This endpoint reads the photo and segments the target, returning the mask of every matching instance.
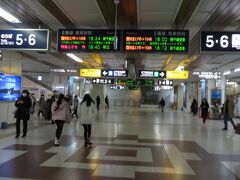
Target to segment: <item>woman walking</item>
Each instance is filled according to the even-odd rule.
[[[94,102],[89,94],[85,94],[82,101],[80,105],[80,116],[81,124],[83,125],[84,131],[84,141],[85,139],[84,146],[87,147],[88,145],[92,145],[92,144],[90,140],[91,136],[91,126],[93,121],[94,111],[94,106],[95,102]]]
[[[71,121],[71,114],[69,108],[69,104],[64,100],[64,96],[65,95],[61,94],[58,96],[58,100],[54,102],[51,108],[52,115],[52,119],[55,123],[57,127],[56,131],[55,142],[55,146],[59,146],[60,144],[59,140],[61,136],[63,128],[65,122],[70,123]]]

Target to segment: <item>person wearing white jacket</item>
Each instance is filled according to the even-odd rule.
[[[80,111],[79,116],[80,114],[80,121],[83,126],[84,130],[84,140],[85,138],[84,146],[87,147],[88,145],[92,145],[92,144],[90,140],[91,136],[91,126],[93,121],[95,109],[94,110],[95,106],[94,107],[95,102],[94,102],[89,94],[85,94],[81,103],[80,104]]]
[[[59,140],[61,136],[63,128],[65,122],[70,123],[71,119],[71,115],[68,102],[67,103],[64,99],[64,95],[62,94],[60,94],[57,101],[55,101],[52,105],[51,109],[52,115],[52,119],[55,123],[57,125],[55,141],[55,146],[59,146],[60,145]]]

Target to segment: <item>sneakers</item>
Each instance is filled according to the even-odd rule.
[[[60,145],[59,141],[55,136],[54,144],[55,146],[59,146]]]
[[[227,128],[226,128],[221,129],[227,131]]]

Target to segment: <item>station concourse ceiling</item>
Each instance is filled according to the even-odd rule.
[[[0,18],[0,29],[13,28],[38,28],[49,29],[51,39],[49,51],[43,52],[23,51],[23,68],[23,72],[48,72],[52,68],[96,68],[123,69],[125,66],[125,61],[133,65],[135,69],[168,70],[173,70],[181,64],[188,70],[195,71],[223,71],[232,69],[237,66],[240,66],[240,55],[236,53],[204,53],[200,52],[200,31],[240,31],[240,1],[238,0],[141,0],[120,0],[118,7],[118,29],[184,29],[189,30],[189,50],[188,54],[137,53],[74,53],[84,61],[83,63],[77,63],[66,56],[66,54],[57,52],[57,30],[66,28],[77,29],[103,29],[114,28],[115,20],[115,5],[113,0],[0,0],[0,6],[23,22],[19,24],[12,24]],[[240,76],[240,74],[236,73],[230,76],[233,78]]]

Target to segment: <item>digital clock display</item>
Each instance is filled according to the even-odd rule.
[[[117,31],[117,36],[115,36],[115,32],[114,30],[104,29],[62,29],[58,30],[58,51],[65,52],[70,52],[74,51],[79,52],[79,51],[84,52],[82,51],[89,52],[107,52],[120,51],[120,31]]]
[[[153,52],[173,53],[187,53],[188,51],[189,37],[189,31],[185,30],[124,30],[123,33],[123,51],[130,52],[148,52],[155,53]]]
[[[214,32],[208,31],[210,32],[201,32],[201,51],[225,51],[235,52],[240,51],[240,32]]]
[[[43,29],[14,29],[12,30],[0,30],[0,49],[13,50],[36,50],[38,51],[45,50],[43,51],[48,50],[49,38],[49,30]]]

